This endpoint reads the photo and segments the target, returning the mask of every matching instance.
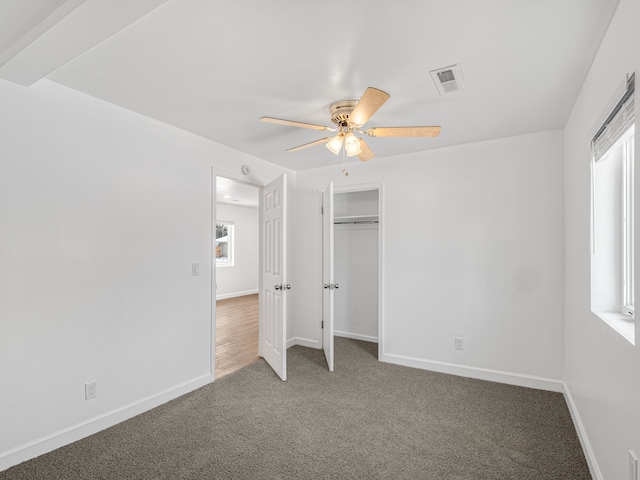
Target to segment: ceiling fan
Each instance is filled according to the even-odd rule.
[[[331,120],[335,127],[326,126],[295,121],[263,116],[260,121],[310,129],[338,132],[336,136],[324,138],[285,150],[289,152],[293,152],[324,143],[331,152],[338,155],[344,146],[343,154],[350,157],[356,155],[364,162],[372,159],[376,156],[363,139],[356,136],[354,131],[374,137],[435,137],[439,135],[441,126],[389,127],[375,127],[362,130],[363,126],[384,103],[389,99],[390,95],[383,91],[369,86],[359,100],[344,100],[333,103],[330,107]]]

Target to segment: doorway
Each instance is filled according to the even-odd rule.
[[[214,249],[215,255],[216,281],[214,296],[216,300],[215,353],[215,378],[219,378],[250,364],[258,360],[259,312],[259,234],[260,230],[259,207],[260,187],[216,176],[216,209]]]
[[[370,184],[334,188],[331,182],[323,194],[323,314],[322,331],[323,347],[330,371],[334,370],[334,336],[343,337],[376,343],[379,359],[383,349],[382,283],[382,184]]]
[[[340,286],[336,293],[334,307],[334,335],[377,343],[379,314],[378,301],[378,273],[379,241],[378,189],[354,192],[336,192],[334,198],[334,255],[335,283]]]

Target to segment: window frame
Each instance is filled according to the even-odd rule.
[[[635,124],[624,133],[619,141],[619,146],[622,150],[621,168],[622,172],[621,184],[622,228],[622,293],[621,310],[624,314],[634,318],[635,309],[634,294],[634,168],[635,158],[634,154],[635,142]]]
[[[627,80],[626,90],[621,97],[591,141],[591,288],[591,311],[632,344],[635,345],[635,277],[634,266],[635,260],[634,215],[635,139],[635,75],[631,75]]]

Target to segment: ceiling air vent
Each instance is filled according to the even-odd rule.
[[[458,91],[464,90],[464,84],[460,65],[456,64],[451,66],[431,71],[430,73],[439,92],[442,95],[446,93],[452,93]]]

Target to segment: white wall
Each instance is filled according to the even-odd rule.
[[[563,353],[563,253],[562,166],[563,140],[561,130],[472,144],[349,165],[350,177],[341,176],[339,165],[297,173],[297,221],[299,230],[297,275],[303,291],[297,291],[296,336],[303,344],[321,346],[321,227],[317,189],[332,180],[338,185],[383,181],[383,274],[384,360],[426,368],[557,390],[561,389]],[[464,337],[465,350],[454,350],[455,336]]]
[[[259,279],[259,209],[222,203],[217,203],[217,220],[234,221],[234,245],[233,266],[220,266],[216,267],[217,281],[216,299],[220,299],[255,293],[258,293]]]
[[[378,228],[376,224],[357,224],[355,225],[335,225],[334,232],[334,277],[339,289],[334,292],[335,334],[367,341],[378,341]]]
[[[640,2],[633,0],[621,0],[617,10],[565,128],[565,364],[564,377],[569,399],[596,479],[627,479],[627,457],[629,448],[640,454],[640,355],[637,328],[635,347],[590,311],[590,163],[589,141],[616,91],[627,73],[640,72],[640,30],[637,23],[640,18]],[[640,222],[640,196],[636,190],[635,218],[636,232]],[[639,185],[638,148],[636,143],[636,155],[635,186]],[[640,252],[640,236],[636,234],[635,250]],[[636,93],[636,112],[640,112],[639,98]],[[640,272],[637,254],[635,271]],[[638,282],[636,278],[636,299]]]
[[[286,170],[158,122],[44,80],[27,89],[0,80],[0,336],[0,469],[94,432],[212,380],[212,166],[229,178],[240,177],[240,164],[251,166],[252,180],[263,185]],[[84,383],[98,381],[98,399],[84,401]],[[191,263],[200,262],[200,276],[191,276]]]

